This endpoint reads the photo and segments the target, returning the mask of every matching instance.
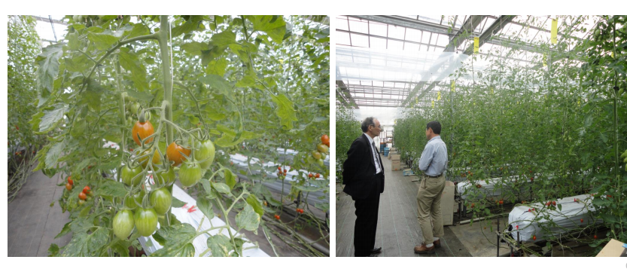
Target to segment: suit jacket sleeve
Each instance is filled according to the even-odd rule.
[[[343,183],[344,185],[355,182],[359,178],[361,161],[364,158],[365,148],[362,140],[356,139],[348,150],[347,155],[348,156],[343,165]]]

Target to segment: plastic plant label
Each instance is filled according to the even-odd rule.
[[[474,37],[474,54],[477,54],[479,51],[479,37]]]
[[[557,42],[557,29],[558,21],[559,20],[556,19],[552,20],[551,31],[551,42],[552,44],[556,44]]]

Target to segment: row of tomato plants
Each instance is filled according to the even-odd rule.
[[[450,78],[457,82],[455,87],[444,87],[441,97],[434,91],[397,121],[394,134],[396,144],[405,160],[416,161],[426,143],[425,126],[428,121],[437,120],[442,124],[442,137],[448,146],[449,168],[448,175],[458,181],[470,181],[468,209],[475,213],[474,218],[488,215],[504,203],[519,204],[530,204],[534,202],[551,202],[557,199],[585,193],[595,194],[591,202],[595,209],[594,220],[602,220],[609,231],[590,244],[596,247],[612,238],[626,240],[626,60],[626,18],[621,16],[600,18],[591,39],[582,41],[566,40],[555,46],[541,45],[541,59],[534,59],[537,67],[510,66],[505,60],[492,60],[489,70],[478,72],[472,81],[460,80],[466,75],[474,75],[472,61],[485,59],[487,55],[474,56]],[[501,177],[494,187],[500,198],[487,198],[475,181]],[[599,236],[595,233],[600,224],[592,224],[578,228],[589,235]],[[526,191],[516,176],[531,183],[531,199],[524,198]],[[554,222],[547,222],[550,226],[541,226],[547,232],[558,229]],[[551,217],[537,216],[534,222],[540,224]],[[542,55],[547,55],[549,61],[542,66]],[[507,56],[521,54],[519,50],[512,50]],[[549,240],[555,243],[558,239],[553,235]],[[428,106],[435,99],[437,107]],[[577,59],[568,59],[575,54]]]

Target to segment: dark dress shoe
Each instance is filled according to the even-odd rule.
[[[371,252],[371,254],[380,254],[381,252],[381,247],[376,247],[378,248],[374,248]]]
[[[430,254],[435,252],[435,248],[434,245],[431,247],[426,247],[426,245],[419,245],[414,248],[414,252],[417,254]]]

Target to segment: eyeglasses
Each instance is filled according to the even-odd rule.
[[[376,126],[373,124],[371,124],[371,126],[375,126],[377,128],[381,130],[382,129],[381,125],[377,126]]]

